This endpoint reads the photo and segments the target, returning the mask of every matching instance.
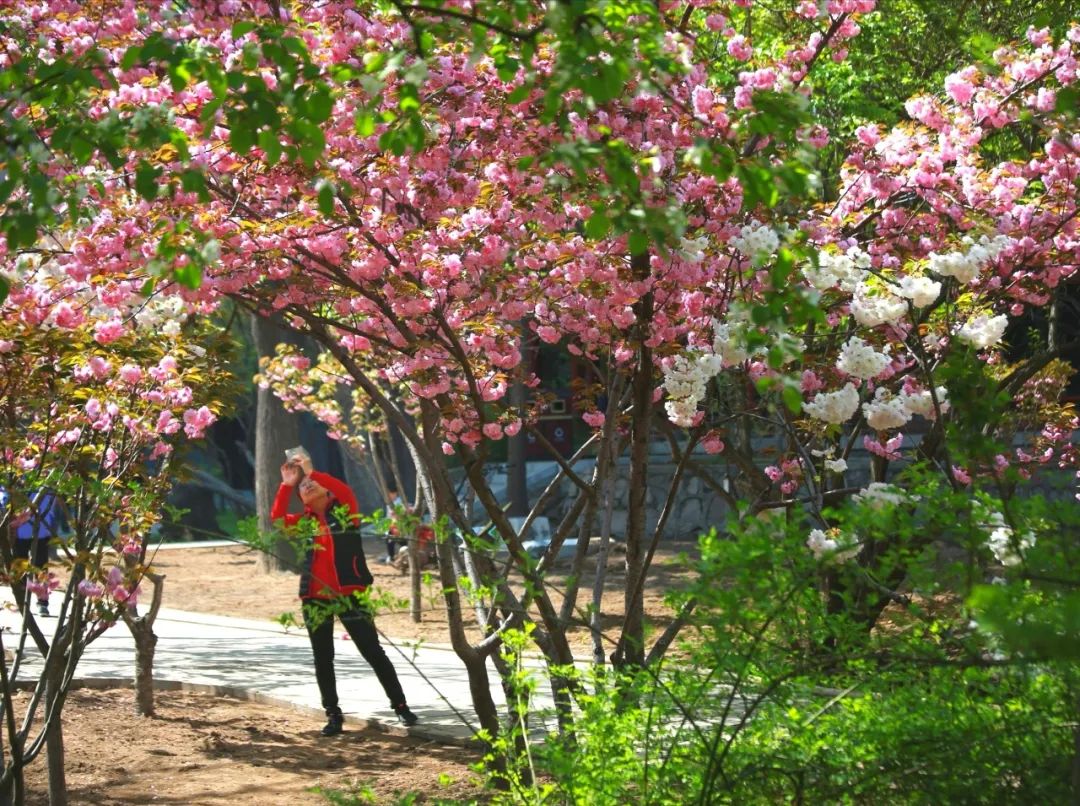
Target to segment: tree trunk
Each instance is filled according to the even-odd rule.
[[[268,536],[273,530],[269,515],[280,481],[280,467],[284,460],[284,451],[299,444],[299,431],[296,417],[287,411],[270,389],[258,388],[257,393],[255,440],[255,501],[260,533]],[[289,334],[281,330],[274,321],[260,316],[253,316],[251,321],[253,344],[260,359],[274,356],[276,343],[289,340]],[[259,570],[265,572],[295,569],[295,551],[287,540],[275,540],[270,550],[260,554]]]
[[[146,572],[143,578],[153,584],[153,595],[150,606],[146,613],[141,617],[133,616],[130,611],[125,611],[122,616],[133,637],[135,645],[135,671],[136,715],[151,717],[155,714],[155,703],[153,681],[153,662],[158,639],[153,630],[153,625],[162,602],[164,575]]]
[[[422,623],[421,569],[420,564],[421,555],[419,549],[419,538],[415,531],[407,540],[408,560],[408,567],[410,579],[410,612],[411,620],[415,623]]]
[[[153,678],[153,661],[158,638],[148,625],[140,625],[138,629],[132,631],[135,644],[135,687],[136,697],[135,708],[137,716],[154,717],[155,709]]]
[[[507,487],[509,507],[507,511],[508,515],[518,517],[528,516],[530,508],[528,494],[526,457],[527,437],[526,429],[522,428],[516,435],[507,438]],[[523,416],[526,396],[525,384],[518,378],[512,382],[509,390],[510,406],[515,410],[519,417]]]
[[[47,727],[46,746],[49,802],[50,806],[68,806],[68,797],[66,788],[65,757],[62,724],[60,717],[60,709],[63,693],[60,689],[60,679],[63,675],[63,666],[58,663],[47,674],[45,701],[46,705],[46,715],[51,719]]]
[[[638,584],[638,579],[644,568],[644,538],[646,526],[646,514],[654,371],[652,353],[648,341],[653,313],[653,299],[651,294],[645,294],[634,306],[638,336],[638,359],[633,378],[632,402],[631,449],[628,488],[628,506],[626,542],[626,591],[624,599],[625,616],[618,646],[613,654],[613,663],[616,667],[644,665],[644,647],[643,586]],[[648,272],[649,255],[644,253],[632,257],[635,276]]]

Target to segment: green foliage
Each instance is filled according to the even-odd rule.
[[[490,775],[509,787],[492,797],[496,803],[653,804],[718,803],[1052,803],[1068,801],[1074,745],[1078,647],[1076,591],[1080,589],[1080,565],[1071,535],[1080,516],[1076,502],[1052,503],[1037,498],[1003,501],[984,492],[954,491],[918,467],[901,479],[906,492],[896,500],[868,499],[826,512],[830,526],[857,536],[862,548],[857,560],[845,562],[827,554],[816,560],[805,544],[812,523],[782,516],[750,518],[702,538],[698,585],[672,598],[673,607],[695,604],[692,629],[674,659],[628,676],[605,670],[561,670],[578,682],[576,729],[533,748],[522,742],[541,715],[518,702],[511,721],[489,755]],[[1002,565],[991,534],[1004,523],[994,512],[1006,513],[1012,532],[1034,538],[1018,541]],[[537,683],[517,664],[514,688],[525,698]],[[885,603],[869,626],[863,616],[871,593]]]

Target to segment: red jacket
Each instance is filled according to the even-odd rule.
[[[309,476],[329,491],[334,498],[327,510],[328,518],[305,507],[304,514],[291,514],[286,511],[295,488],[284,483],[280,485],[271,510],[271,521],[283,521],[286,526],[294,526],[303,518],[316,519],[319,525],[312,548],[306,554],[301,580],[300,597],[328,599],[365,590],[373,581],[364,557],[359,532],[356,528],[358,520],[358,506],[351,488],[344,482],[326,473],[314,471]],[[350,515],[343,527],[333,513],[342,506],[347,507]]]

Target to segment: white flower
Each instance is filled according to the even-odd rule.
[[[803,408],[810,417],[834,424],[840,424],[845,422],[853,416],[859,407],[859,393],[852,383],[847,383],[843,388],[835,392],[827,393],[820,393],[811,401],[804,404]]]
[[[894,396],[883,387],[879,387],[876,391],[874,399],[863,404],[863,412],[869,426],[878,431],[901,427],[911,419],[911,415],[906,407],[904,398],[900,396]]]
[[[909,497],[894,485],[878,482],[873,482],[851,498],[854,502],[868,504],[872,509],[879,510],[886,507],[898,505],[908,501]]]
[[[756,262],[769,258],[778,250],[780,243],[780,237],[774,230],[758,221],[754,220],[747,225],[741,228],[739,235],[731,238],[730,243],[741,252]]]
[[[999,235],[993,238],[981,237],[977,243],[970,238],[964,238],[964,243],[970,247],[967,252],[957,252],[941,255],[932,252],[928,257],[929,269],[938,275],[955,277],[961,284],[972,283],[986,265],[1012,244],[1011,238]]]
[[[957,337],[980,349],[987,349],[997,344],[1003,337],[1008,321],[1005,315],[992,316],[978,315],[973,317],[957,331]]]
[[[987,532],[987,546],[1003,566],[1016,566],[1023,560],[1019,552],[1032,548],[1035,543],[1035,536],[1028,533],[1016,539],[1014,531],[1006,522],[1001,512],[989,508],[978,500],[975,504],[975,511],[980,520],[980,526]]]
[[[720,357],[724,367],[729,367],[742,362],[749,356],[744,344],[744,340],[741,327],[734,327],[714,320],[713,325],[714,338],[713,347],[714,352]]]
[[[926,277],[905,276],[899,284],[899,295],[910,300],[917,307],[923,307],[931,304],[940,296],[941,283]]]
[[[910,393],[902,392],[900,396],[906,409],[912,416],[917,415],[929,419],[934,419],[935,413],[932,395],[928,389]],[[951,408],[947,398],[947,389],[943,386],[938,386],[935,391],[942,414],[946,412]]]
[[[876,351],[858,336],[852,336],[843,347],[836,363],[838,369],[848,375],[866,380],[873,378],[885,370],[890,363],[889,357]]]
[[[850,312],[857,322],[866,327],[876,327],[884,323],[894,324],[900,321],[906,314],[908,309],[904,300],[886,291],[878,291],[872,290],[864,283],[860,283],[849,305]]]
[[[842,459],[827,459],[824,463],[824,467],[828,472],[837,473],[842,473],[846,471],[848,467],[846,460]]]
[[[819,529],[813,529],[809,534],[806,543],[816,559],[820,560],[825,559],[838,563],[845,562],[855,557],[861,549],[861,544],[856,538],[842,533],[836,529],[831,529],[828,533]]]
[[[837,286],[848,293],[853,293],[858,285],[863,281],[871,265],[870,256],[853,246],[844,255],[823,251],[818,252],[818,266],[809,265],[802,268],[803,273],[809,283],[821,292]]]

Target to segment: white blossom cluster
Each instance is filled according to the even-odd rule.
[[[861,543],[854,537],[842,533],[836,529],[831,529],[827,532],[819,529],[810,530],[806,544],[817,560],[827,559],[832,562],[841,563],[852,559],[857,556],[862,547]]]
[[[826,471],[839,474],[845,472],[848,467],[846,460],[842,459],[830,459],[832,458],[824,460],[824,467]]]
[[[695,239],[682,238],[678,252],[681,258],[692,264],[700,264],[705,258],[705,249],[708,245],[708,239],[703,236]]]
[[[847,383],[843,388],[835,392],[817,394],[813,400],[804,404],[803,409],[811,417],[833,424],[841,424],[852,418],[859,406],[859,393],[853,384]]]
[[[913,415],[917,415],[927,419],[935,419],[935,414],[933,397],[928,389],[912,393],[902,392],[905,408]],[[934,390],[942,413],[947,412],[950,407],[947,397],[947,389],[943,386],[939,386]]]
[[[986,512],[984,527],[988,529],[987,546],[1002,565],[1010,567],[1018,565],[1022,560],[1021,551],[1025,551],[1033,547],[1035,543],[1035,537],[1031,533],[1027,533],[1017,538],[1013,529],[1008,526],[1000,512]]]
[[[903,391],[896,395],[880,386],[875,393],[874,399],[863,404],[863,412],[869,426],[878,431],[901,427],[917,414],[927,419],[933,419],[935,415],[932,396],[929,391],[919,391],[911,393]],[[936,390],[938,400],[943,413],[949,409],[945,387],[939,386]]]
[[[906,406],[903,397],[899,395],[894,395],[883,387],[878,387],[873,399],[863,404],[864,415],[870,428],[880,431],[903,426],[912,418]]]
[[[742,362],[748,358],[742,327],[738,325],[723,324],[717,320],[713,320],[713,331],[714,335],[713,350],[720,358],[723,367],[729,367]]]
[[[906,276],[901,279],[898,292],[900,296],[911,300],[916,307],[924,307],[933,303],[940,295],[942,284],[928,277],[912,276]]]
[[[741,252],[754,260],[759,260],[764,257],[772,256],[778,250],[780,243],[780,237],[775,230],[753,219],[749,224],[741,228],[739,235],[732,237],[730,243]]]
[[[899,505],[908,501],[910,497],[894,485],[880,482],[873,482],[852,497],[854,503],[866,504],[871,508],[877,510]]]
[[[1006,315],[989,316],[980,314],[969,319],[956,333],[957,337],[979,349],[986,349],[994,346],[1003,338],[1008,321]]]
[[[715,354],[704,352],[679,355],[672,365],[664,370],[664,387],[669,399],[664,404],[669,418],[673,423],[681,427],[688,427],[692,425],[700,402],[706,395],[708,381],[722,369],[722,358]]]
[[[668,397],[665,408],[671,421],[681,427],[691,427],[699,405],[706,395],[708,382],[723,369],[742,363],[750,356],[745,344],[745,317],[738,311],[732,311],[726,323],[714,319],[712,323],[714,337],[711,352],[706,348],[678,356],[672,364],[664,370],[664,381],[663,386]]]
[[[857,322],[865,327],[873,328],[886,323],[894,324],[900,321],[905,315],[908,309],[903,299],[887,291],[872,288],[865,283],[859,283],[850,302],[849,307],[850,312]]]
[[[960,283],[965,284],[973,282],[985,266],[1013,243],[1007,236],[998,235],[993,237],[981,236],[977,242],[968,236],[963,239],[963,243],[969,247],[966,252],[956,252],[943,254],[929,253],[929,269],[939,276],[955,277]]]
[[[818,253],[818,266],[809,265],[802,268],[802,272],[809,283],[820,292],[837,287],[849,293],[854,293],[858,285],[865,277],[872,264],[869,255],[856,247],[852,247],[842,254],[831,253],[823,250]]]
[[[836,363],[838,369],[848,375],[865,380],[873,378],[880,374],[889,366],[891,360],[887,354],[880,353],[858,336],[852,336],[841,349],[840,355]]]

